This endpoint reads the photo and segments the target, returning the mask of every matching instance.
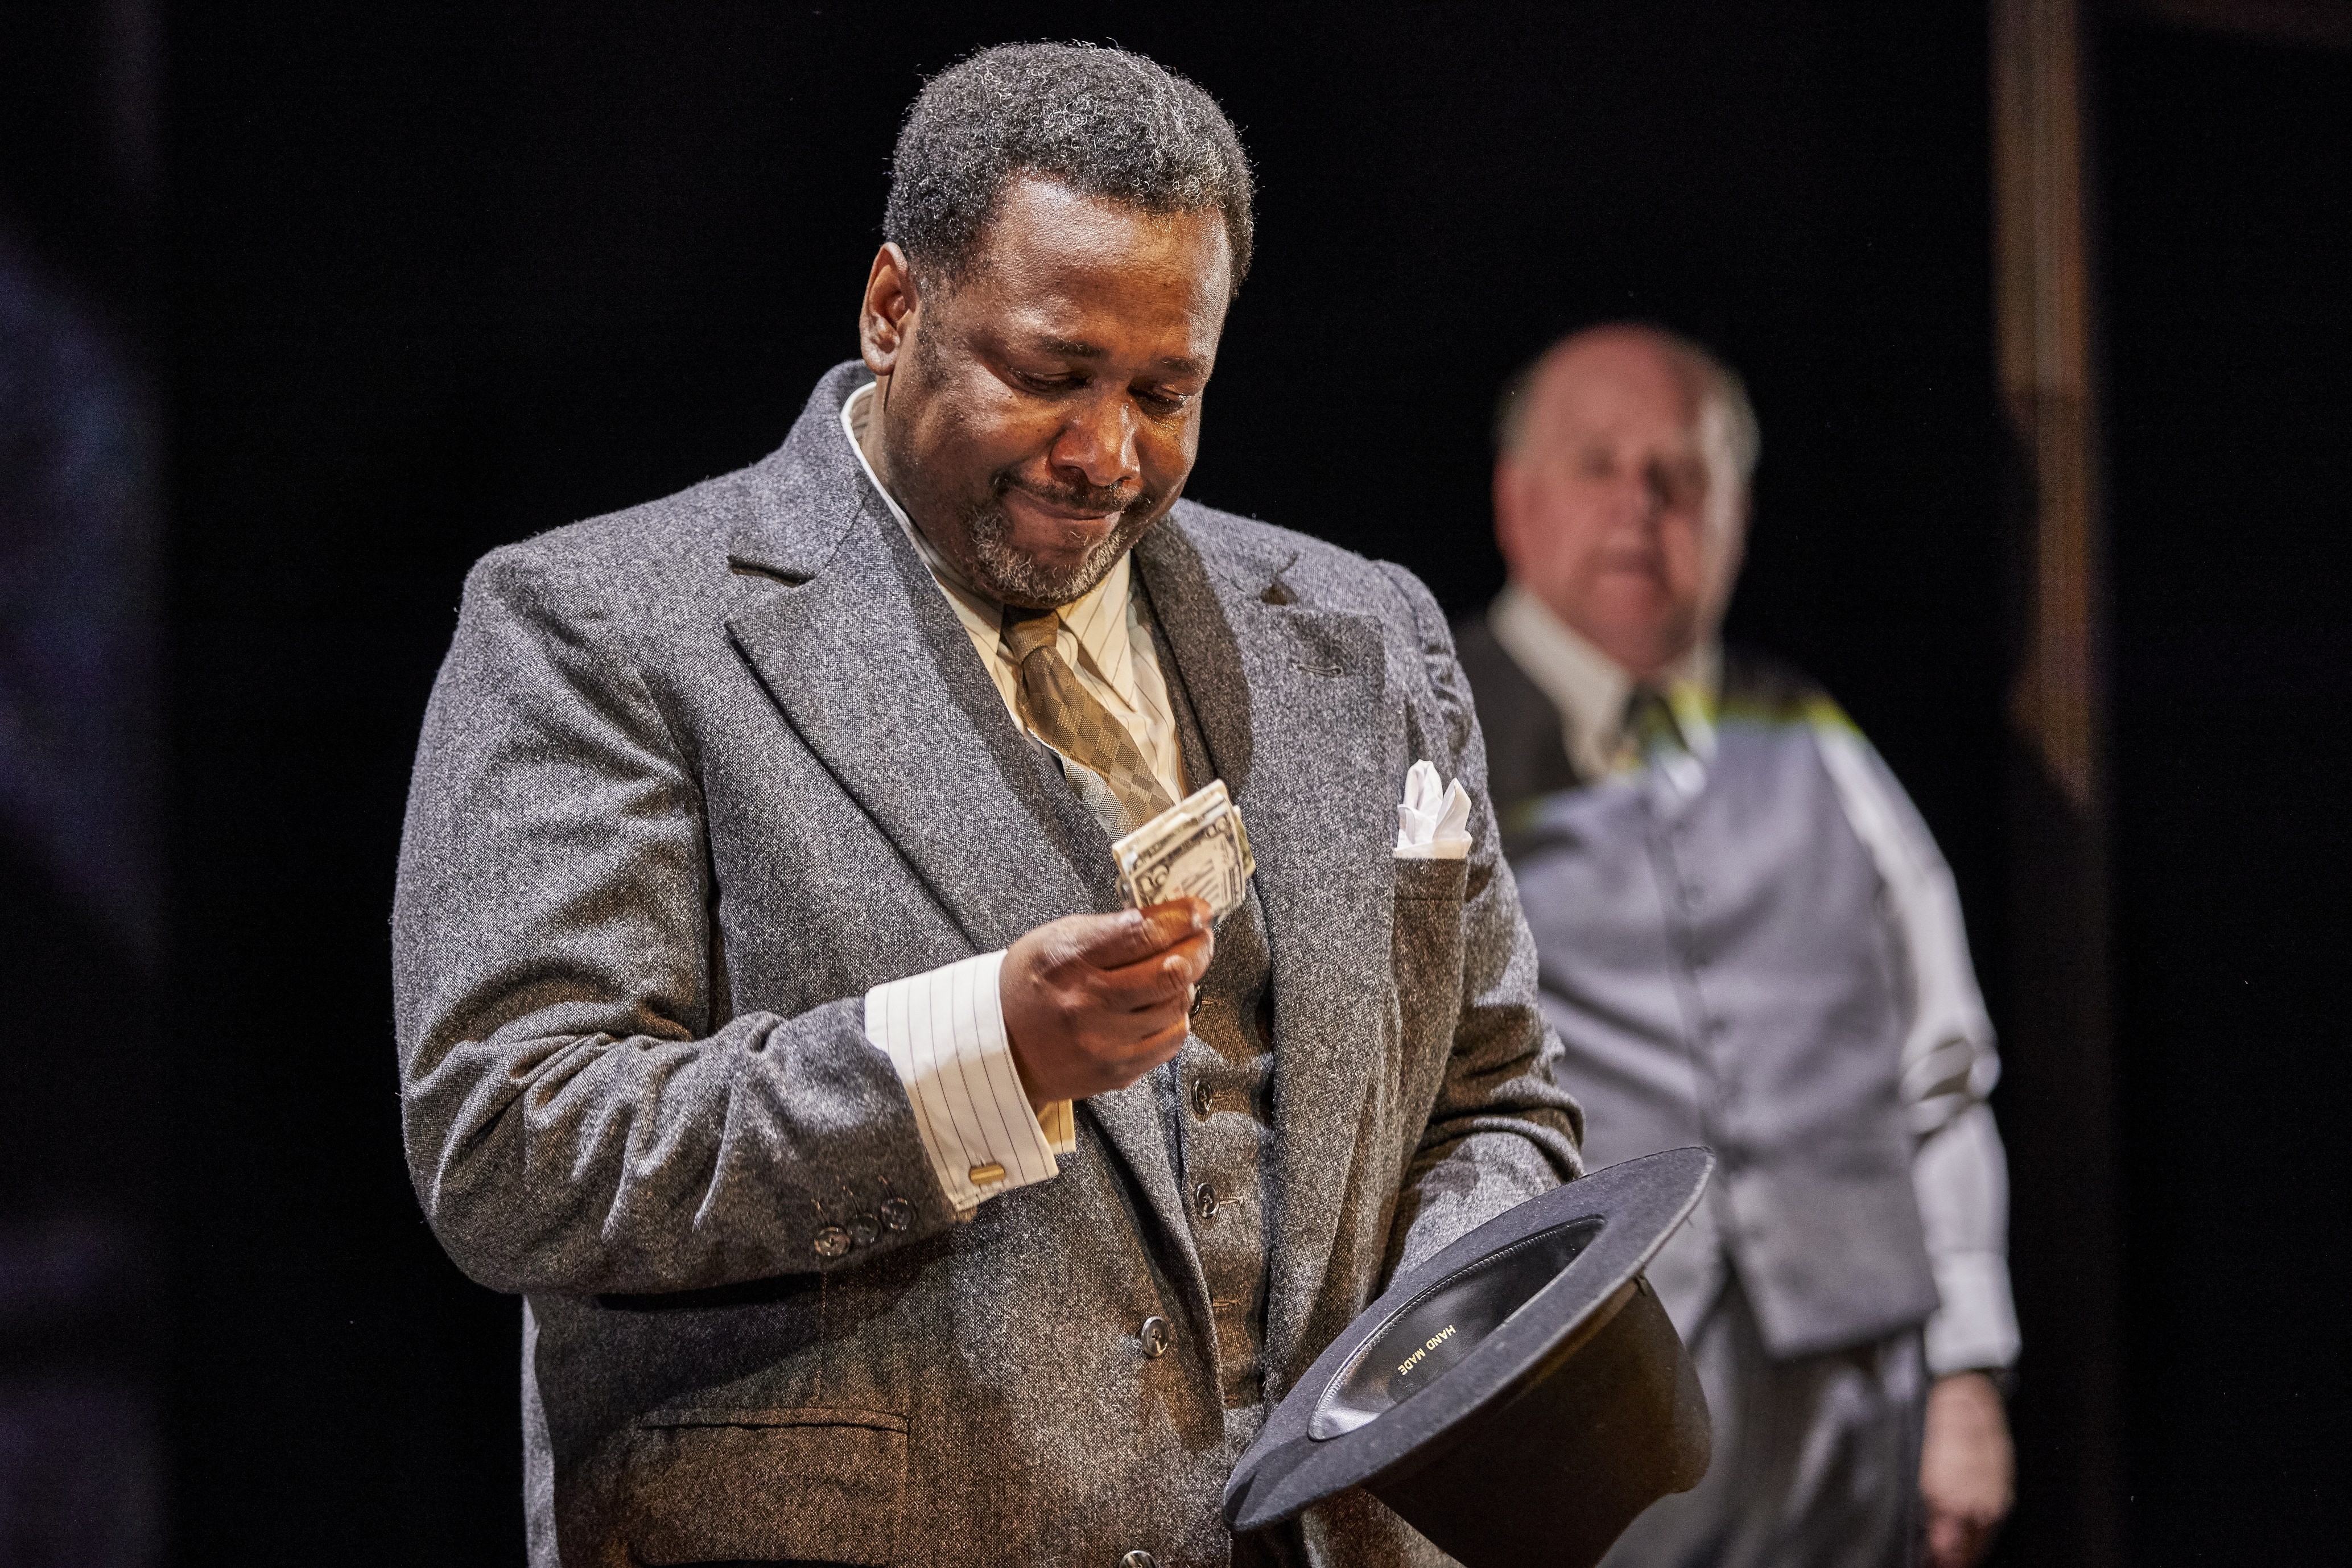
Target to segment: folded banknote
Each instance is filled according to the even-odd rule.
[[[1255,867],[1245,829],[1223,782],[1218,779],[1113,844],[1123,894],[1131,907],[1141,908],[1189,894],[1209,904],[1214,921],[1241,905]]]

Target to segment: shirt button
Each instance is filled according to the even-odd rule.
[[[1204,1079],[1194,1082],[1192,1099],[1192,1106],[1198,1117],[1207,1120],[1213,1112],[1214,1093]]]
[[[903,1197],[894,1197],[884,1202],[880,1206],[879,1215],[883,1224],[891,1231],[902,1231],[908,1228],[913,1217],[913,1205]]]
[[[814,1249],[819,1258],[835,1259],[846,1255],[853,1246],[850,1232],[838,1226],[827,1226],[817,1231],[814,1239]]]
[[[855,1244],[861,1247],[872,1244],[879,1234],[879,1223],[876,1216],[871,1215],[862,1215],[850,1219],[847,1227]]]
[[[1119,1560],[1119,1568],[1157,1568],[1156,1559],[1151,1553],[1139,1550],[1127,1552]]]
[[[1218,1207],[1218,1197],[1212,1184],[1202,1183],[1194,1189],[1193,1196],[1196,1214],[1203,1220],[1213,1217]]]
[[[1152,1314],[1144,1319],[1138,1331],[1141,1351],[1148,1359],[1159,1359],[1168,1349],[1171,1336],[1171,1327],[1165,1319]]]

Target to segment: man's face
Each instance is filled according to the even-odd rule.
[[[1518,450],[1498,459],[1495,483],[1497,538],[1514,581],[1636,679],[1654,677],[1690,650],[1720,617],[1737,571],[1745,503],[1715,416],[1667,347],[1638,331],[1604,329],[1572,341],[1543,365],[1531,387]]]
[[[974,266],[954,285],[907,278],[904,255],[885,245],[869,279],[862,324],[866,363],[885,379],[876,391],[880,440],[868,440],[882,478],[928,539],[976,585],[1009,603],[1035,608],[1068,604],[1093,587],[1179,496],[1197,454],[1201,411],[1231,291],[1229,244],[1218,212],[1155,216],[1040,178],[1019,178],[1004,191]]]

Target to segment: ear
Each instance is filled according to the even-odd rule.
[[[1748,489],[1741,485],[1710,529],[1702,547],[1708,552],[1706,602],[1702,605],[1702,615],[1709,632],[1718,629],[1735,589],[1743,564],[1750,501]]]
[[[1493,472],[1492,491],[1496,542],[1508,571],[1516,575],[1519,563],[1523,508],[1524,475],[1511,457],[1507,454],[1496,457]]]
[[[888,376],[911,339],[920,304],[907,256],[897,244],[886,241],[874,258],[861,304],[859,331],[862,360],[877,376]]]

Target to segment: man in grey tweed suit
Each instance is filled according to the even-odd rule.
[[[1577,1172],[1580,1112],[1551,1083],[1530,942],[1486,803],[1482,747],[1444,618],[1417,580],[1302,536],[1180,500],[1226,307],[1250,256],[1249,172],[1225,118],[1199,89],[1118,50],[1037,46],[983,52],[929,84],[900,136],[886,230],[862,302],[862,358],[825,374],[777,453],[679,495],[495,552],[475,568],[419,747],[394,922],[408,1157],[435,1232],[475,1279],[523,1295],[527,1511],[533,1563],[1391,1563],[1427,1560],[1427,1545],[1370,1500],[1349,1499],[1269,1538],[1233,1541],[1218,1518],[1221,1485],[1268,1409],[1394,1270]],[[1212,932],[1196,901],[1121,912],[1109,840],[1161,804],[1216,778],[1230,787],[1257,854],[1252,896]],[[1399,851],[1399,793],[1421,758],[1469,793],[1469,836]]]

